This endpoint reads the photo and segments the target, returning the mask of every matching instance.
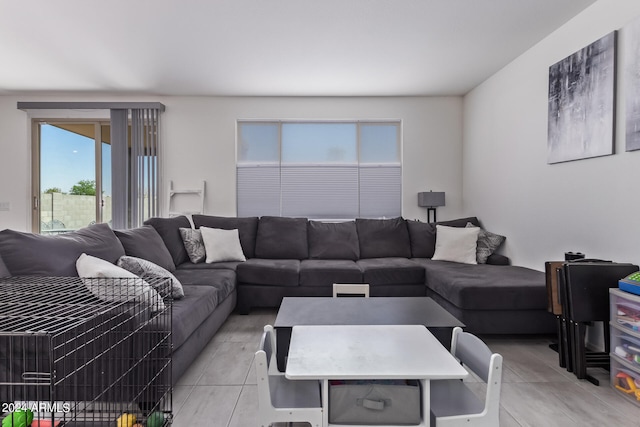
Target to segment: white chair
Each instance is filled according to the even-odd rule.
[[[333,283],[333,297],[352,296],[369,297],[369,284],[347,284]]]
[[[486,393],[483,401],[461,380],[439,380],[431,381],[431,425],[437,427],[456,427],[467,426],[498,427],[502,368],[502,356],[497,353],[492,353],[488,346],[481,340],[471,333],[463,332],[461,328],[457,327],[453,330],[451,353],[464,365],[477,376],[486,383]]]
[[[322,423],[323,410],[321,404],[321,394],[319,381],[312,380],[306,381],[300,380],[290,381],[280,374],[270,374],[270,366],[274,360],[275,338],[272,325],[265,325],[260,345],[260,349],[256,352],[254,361],[257,379],[258,399],[259,403],[258,420],[261,427],[267,427],[276,422],[308,422],[313,427],[320,427]]]

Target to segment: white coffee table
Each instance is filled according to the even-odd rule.
[[[293,327],[285,376],[291,380],[302,379],[319,379],[322,384],[322,403],[324,407],[323,425],[328,427],[329,380],[388,379],[411,379],[420,381],[422,388],[422,409],[423,419],[420,426],[427,427],[430,423],[430,393],[429,380],[436,379],[464,378],[469,374],[459,363],[423,325],[310,325]]]

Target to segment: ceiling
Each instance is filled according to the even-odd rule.
[[[371,96],[460,95],[466,93],[587,7],[596,0],[112,0],[100,2],[81,0],[0,0],[0,94],[49,93],[105,93],[151,95],[289,96]]]

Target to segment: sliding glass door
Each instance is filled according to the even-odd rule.
[[[34,163],[33,190],[33,231],[45,234],[55,234],[75,230],[97,222],[111,222],[111,160],[110,127],[109,123],[94,121],[90,122],[36,121],[33,129],[34,133],[33,154]]]

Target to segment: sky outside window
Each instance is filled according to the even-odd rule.
[[[95,143],[93,139],[44,123],[41,127],[41,177],[41,192],[51,188],[58,188],[65,193],[69,193],[72,187],[82,180],[95,181]],[[103,146],[103,190],[103,195],[111,195],[111,149]]]

